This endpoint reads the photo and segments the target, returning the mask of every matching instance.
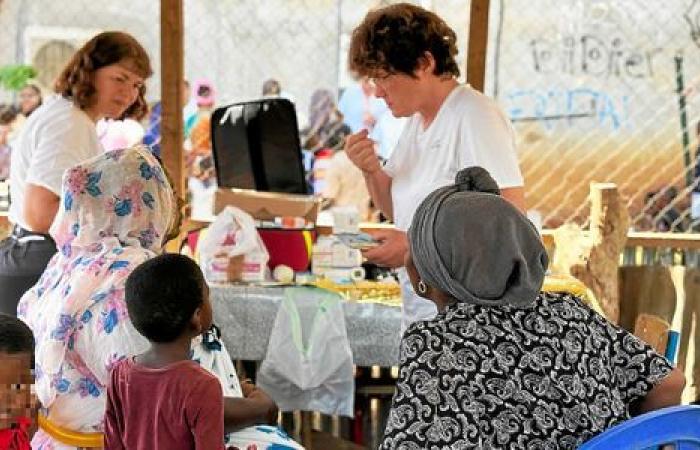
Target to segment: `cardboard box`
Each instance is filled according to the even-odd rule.
[[[314,196],[282,193],[262,192],[251,190],[218,188],[215,194],[214,205],[214,215],[218,214],[225,206],[230,205],[235,206],[247,212],[256,219],[263,220],[272,220],[276,217],[290,216],[303,217],[308,222],[315,223],[320,206],[320,198]]]

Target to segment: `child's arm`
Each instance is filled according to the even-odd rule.
[[[224,398],[224,425],[226,434],[252,425],[274,423],[277,418],[278,409],[276,403],[263,391],[256,388],[247,393],[243,385],[245,398],[232,398],[228,397]]]

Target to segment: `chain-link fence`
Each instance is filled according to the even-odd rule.
[[[545,227],[554,227],[571,220],[586,225],[588,213],[586,200],[590,181],[617,183],[627,200],[634,229],[693,231],[692,194],[698,182],[695,168],[696,126],[700,96],[689,96],[687,108],[682,109],[677,91],[681,74],[686,87],[700,74],[700,0],[671,0],[661,3],[636,0],[491,0],[486,93],[495,97],[513,121],[519,136],[520,165],[525,176],[528,206],[541,214]],[[262,96],[264,81],[274,79],[279,83],[282,95],[294,100],[302,128],[307,121],[310,97],[316,89],[328,89],[336,96],[354,82],[345,70],[350,33],[370,8],[387,3],[370,0],[184,0],[185,72],[191,91],[204,82],[212,87],[215,106]],[[151,54],[155,75],[148,83],[148,98],[153,104],[159,100],[161,66],[159,44],[160,20],[159,2],[88,0],[59,1],[37,0],[1,0],[0,5],[0,64],[32,64],[38,73],[36,80],[46,90],[65,60],[82,42],[100,30],[118,29],[133,33]],[[460,44],[459,65],[464,69],[470,2],[466,0],[415,1],[438,12],[457,32]],[[17,101],[17,94],[0,89],[0,102]],[[185,118],[198,116],[193,98],[185,109]],[[158,117],[143,123],[147,133],[158,124]],[[681,123],[684,119],[687,139],[684,143]]]
[[[700,3],[694,0],[672,0],[664,3],[627,0],[603,0],[535,1],[506,0],[496,3],[492,12],[490,77],[491,89],[516,125],[520,138],[520,160],[526,179],[529,206],[540,211],[547,226],[555,226],[568,221],[587,222],[586,198],[590,181],[615,182],[627,200],[633,227],[640,230],[691,230],[691,194],[698,181],[694,178],[695,138],[698,99],[691,98],[687,111],[680,108],[678,89],[679,77],[694,78],[698,73],[698,24]],[[681,130],[681,115],[686,116],[689,141],[684,145]]]

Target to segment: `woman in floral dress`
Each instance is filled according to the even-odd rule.
[[[161,252],[166,241],[178,231],[180,206],[159,163],[145,146],[105,153],[67,170],[64,176],[60,208],[50,232],[59,250],[36,285],[21,298],[17,315],[31,327],[36,339],[36,392],[44,415],[50,423],[75,432],[86,433],[102,431],[110,367],[125,357],[143,352],[148,346],[147,342],[134,328],[129,319],[124,299],[124,286],[129,273],[140,264]],[[246,387],[247,398],[242,398],[241,388],[228,354],[215,333],[210,332],[194,342],[192,358],[220,378],[225,398],[225,421],[227,431],[265,422],[277,412],[274,402],[260,390]],[[41,428],[32,441],[33,448],[43,450],[64,450],[77,448],[59,441]],[[265,440],[257,439],[250,427],[244,429],[247,443],[257,444],[259,449],[266,448]],[[295,448],[292,441],[288,448]]]

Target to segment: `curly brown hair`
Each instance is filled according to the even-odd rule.
[[[130,70],[145,79],[153,75],[149,57],[145,50],[135,38],[125,32],[111,31],[101,33],[95,36],[73,55],[57,79],[54,86],[55,92],[67,98],[71,98],[82,110],[94,105],[96,90],[94,84],[94,72],[101,68],[124,61],[128,61]],[[140,120],[145,116],[148,110],[148,106],[145,100],[146,86],[141,86],[137,99],[125,112],[120,119],[129,118]]]
[[[350,70],[360,76],[374,76],[379,72],[402,73],[413,77],[421,58],[428,52],[434,57],[436,65],[434,75],[451,74],[458,78],[460,72],[455,59],[458,52],[456,44],[456,34],[439,16],[427,10],[408,3],[399,3],[371,11],[367,14],[362,22],[352,33],[348,62]]]

